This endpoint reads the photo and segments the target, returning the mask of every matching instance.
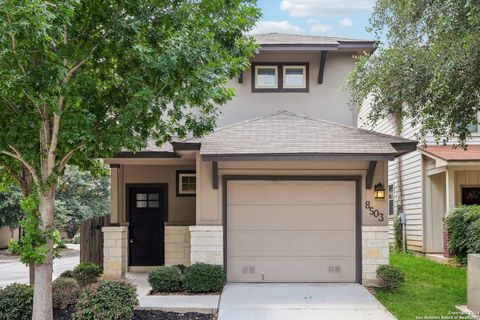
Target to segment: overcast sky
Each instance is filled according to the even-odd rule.
[[[252,33],[259,33],[276,32],[336,36],[364,39],[373,39],[373,35],[367,32],[365,28],[368,24],[368,20],[374,4],[375,0],[259,0],[258,3],[263,12],[263,16],[256,26]]]

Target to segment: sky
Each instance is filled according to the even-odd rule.
[[[252,31],[252,34],[274,32],[319,35],[346,37],[351,38],[373,40],[375,36],[365,30],[369,23],[368,21],[373,8],[375,0],[259,0],[258,5],[262,10],[263,16]]]

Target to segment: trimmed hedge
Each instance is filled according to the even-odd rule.
[[[96,265],[92,263],[86,262],[82,262],[74,268],[71,274],[81,287],[97,282],[97,278],[102,274],[102,269]]]
[[[14,283],[0,290],[0,319],[5,320],[30,320],[32,316],[33,300],[33,288],[29,285]]]
[[[380,282],[381,287],[387,290],[395,290],[400,287],[400,286],[405,280],[405,276],[403,272],[398,268],[393,266],[387,265],[380,265],[376,271],[377,276]]]
[[[183,286],[186,291],[193,293],[204,293],[217,292],[221,291],[226,281],[226,276],[222,265],[218,265],[199,263],[195,263],[186,269],[184,275],[184,281]]]
[[[182,290],[182,286],[183,276],[182,271],[176,266],[161,266],[149,272],[148,277],[148,281],[152,288],[154,292],[177,292]]]
[[[130,283],[123,281],[101,281],[97,289],[89,288],[84,290],[80,295],[76,309],[75,320],[95,320],[99,319],[106,320],[133,319],[134,310],[138,303],[136,288]]]
[[[447,216],[446,221],[447,228],[449,235],[449,241],[448,243],[449,251],[456,256],[457,260],[462,264],[466,264],[468,254],[473,253],[480,253],[480,206],[476,205],[470,206],[460,206],[456,208]]]
[[[52,284],[53,308],[64,309],[71,305],[75,304],[79,296],[80,292],[80,287],[75,279],[66,277],[58,277]]]

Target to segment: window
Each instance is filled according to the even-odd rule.
[[[389,215],[393,215],[394,211],[394,207],[393,194],[394,194],[393,189],[393,185],[389,185],[388,188],[388,209]]]
[[[195,196],[196,194],[196,175],[195,171],[177,171],[177,196]]]
[[[306,66],[284,66],[283,69],[283,88],[306,88]]]
[[[308,92],[309,86],[309,82],[308,78],[309,72],[308,68],[309,64],[307,63],[258,63],[260,64],[252,63],[252,92]]]
[[[157,193],[137,193],[136,196],[136,208],[159,208],[159,194]]]
[[[257,66],[256,68],[255,66],[256,82],[256,88],[278,88],[278,67],[276,66]]]

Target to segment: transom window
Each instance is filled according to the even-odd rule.
[[[278,67],[276,66],[258,66],[255,68],[256,76],[256,87],[259,88],[278,88]]]
[[[159,208],[159,194],[157,193],[137,193],[136,196],[136,208]]]
[[[283,75],[283,87],[286,88],[306,88],[306,66],[284,66],[283,69],[284,74]]]
[[[177,196],[195,196],[196,194],[196,173],[193,171],[177,171]]]
[[[309,83],[308,78],[308,63],[252,63],[252,92],[308,92]]]

